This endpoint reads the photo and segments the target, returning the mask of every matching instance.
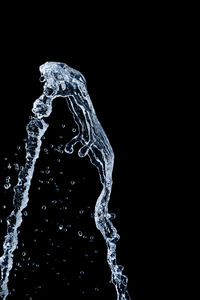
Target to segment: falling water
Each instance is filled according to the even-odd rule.
[[[106,242],[107,248],[107,259],[111,272],[111,281],[115,286],[118,300],[131,300],[127,288],[127,277],[122,272],[124,267],[117,264],[116,253],[116,244],[119,239],[117,231],[111,221],[112,217],[108,212],[108,204],[110,197],[112,186],[112,175],[114,160],[114,153],[107,137],[97,117],[90,98],[86,88],[86,81],[82,74],[63,63],[48,62],[40,66],[41,77],[40,81],[44,83],[43,94],[34,102],[32,111],[34,115],[26,127],[28,136],[26,146],[26,161],[24,166],[20,171],[18,177],[18,183],[14,188],[13,205],[15,207],[7,219],[7,234],[4,241],[3,248],[3,254],[0,260],[1,273],[0,290],[0,299],[6,299],[9,293],[8,288],[9,275],[13,265],[13,255],[18,243],[18,229],[22,222],[22,211],[27,207],[29,199],[28,195],[34,171],[36,161],[39,156],[42,142],[42,138],[46,131],[49,125],[43,120],[50,115],[52,111],[52,101],[58,97],[62,97],[66,99],[69,108],[78,127],[78,134],[69,141],[65,147],[65,152],[69,154],[73,153],[75,144],[81,142],[81,147],[78,152],[79,157],[84,157],[88,155],[92,164],[97,168],[102,186],[102,190],[97,200],[95,207],[95,224],[102,234]]]

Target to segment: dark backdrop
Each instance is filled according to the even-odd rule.
[[[164,63],[161,52],[163,45],[157,41],[159,36],[155,32],[154,22],[148,16],[148,12],[138,8],[122,11],[123,19],[121,19],[120,8],[117,13],[111,10],[104,15],[91,14],[87,17],[78,17],[74,19],[61,13],[61,17],[53,18],[44,21],[42,16],[30,23],[26,15],[24,22],[15,21],[11,28],[7,28],[3,36],[1,60],[1,116],[0,120],[1,136],[1,158],[5,157],[9,153],[15,152],[15,147],[25,137],[25,126],[29,119],[33,102],[42,93],[42,86],[39,82],[39,66],[47,61],[61,61],[82,72],[87,80],[88,90],[98,117],[109,138],[115,154],[115,163],[113,177],[114,182],[110,205],[111,210],[117,214],[116,226],[121,237],[119,244],[119,263],[125,266],[125,273],[129,279],[129,290],[133,299],[141,299],[143,294],[154,295],[157,289],[155,282],[148,284],[154,275],[153,260],[159,250],[154,248],[155,240],[154,233],[158,225],[154,219],[159,200],[160,186],[163,182],[159,176],[161,165],[157,161],[163,146],[158,141],[162,132],[158,133],[159,121],[164,114],[163,107],[159,109],[159,98],[162,81],[159,76],[160,62]]]

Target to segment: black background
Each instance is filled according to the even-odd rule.
[[[159,21],[150,16],[147,7],[116,7],[108,8],[94,7],[82,11],[82,7],[78,6],[73,8],[59,6],[48,11],[37,9],[37,14],[32,14],[30,8],[20,17],[13,12],[14,18],[8,19],[4,25],[1,48],[1,72],[2,76],[1,87],[1,145],[2,157],[13,150],[18,141],[24,137],[25,125],[28,121],[33,101],[42,93],[42,85],[38,82],[39,76],[38,66],[47,61],[61,61],[82,72],[86,78],[89,93],[98,117],[109,138],[115,153],[115,162],[113,178],[114,182],[110,205],[117,211],[118,221],[117,225],[121,238],[119,243],[120,251],[120,263],[125,266],[125,272],[129,279],[129,290],[133,299],[142,299],[144,294],[152,296],[158,294],[158,287],[155,280],[154,259],[158,256],[161,245],[156,245],[161,233],[155,234],[158,230],[158,224],[164,213],[159,211],[162,182],[161,170],[165,159],[162,155],[162,151],[165,146],[161,140],[165,130],[160,127],[161,121],[165,116],[165,107],[160,102],[160,96],[167,97],[167,93],[161,94],[163,83],[161,69],[165,66],[167,58],[163,54],[163,49],[167,46],[163,40],[164,30],[159,31]],[[8,26],[8,20],[12,20],[12,26]],[[168,196],[162,195],[165,201]]]

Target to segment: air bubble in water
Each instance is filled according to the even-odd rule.
[[[81,237],[83,234],[81,231],[78,231],[78,235]]]

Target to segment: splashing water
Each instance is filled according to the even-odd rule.
[[[108,212],[108,204],[110,197],[112,186],[112,175],[114,160],[114,153],[107,137],[97,117],[90,98],[86,88],[86,81],[82,74],[63,63],[48,62],[40,66],[41,77],[39,81],[44,82],[43,94],[34,102],[32,111],[34,116],[26,127],[28,136],[26,147],[26,162],[24,168],[20,169],[18,177],[18,182],[14,189],[13,203],[14,209],[7,219],[7,234],[3,246],[4,251],[0,261],[1,272],[0,291],[0,299],[6,299],[9,293],[8,288],[9,275],[13,265],[13,253],[17,247],[18,243],[18,229],[22,222],[22,211],[27,207],[29,199],[28,195],[34,171],[36,161],[39,156],[43,137],[49,125],[42,119],[51,115],[52,109],[52,102],[55,98],[60,97],[66,98],[68,106],[78,127],[78,134],[69,141],[65,147],[65,152],[69,154],[73,153],[75,144],[79,142],[82,145],[78,152],[79,157],[84,157],[88,155],[92,164],[97,168],[103,188],[97,200],[95,208],[95,224],[102,234],[107,244],[107,259],[112,275],[111,281],[115,286],[118,300],[131,300],[127,288],[127,277],[122,274],[123,266],[117,264],[116,253],[116,244],[119,239],[117,231],[111,221],[112,217]]]

